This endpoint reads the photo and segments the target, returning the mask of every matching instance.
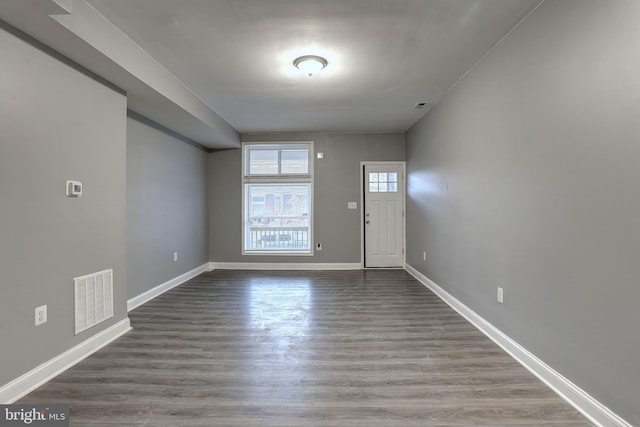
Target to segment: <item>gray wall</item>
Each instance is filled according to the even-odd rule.
[[[129,299],[208,262],[207,173],[207,152],[199,146],[167,133],[159,126],[140,116],[130,113],[127,123],[127,261],[128,297]],[[178,262],[173,261],[173,252],[178,252]]]
[[[8,32],[0,24],[0,130],[0,270],[1,274],[0,321],[0,386],[8,382],[126,317],[126,287],[125,233],[126,229],[125,184],[126,100],[125,96],[84,75],[52,56]],[[73,278],[108,268],[114,268],[114,318],[74,337]],[[66,198],[64,185],[68,179],[83,181],[85,193],[79,198]],[[34,307],[48,305],[48,323],[34,327]]]
[[[210,153],[210,177],[209,181],[210,201],[210,259],[214,262],[254,262],[359,263],[361,255],[360,218],[360,179],[359,170],[361,161],[404,161],[404,134],[396,133],[381,134],[335,133],[302,133],[290,134],[244,135],[243,141],[314,141],[314,151],[324,153],[324,159],[314,161],[314,187],[315,241],[322,243],[322,251],[316,251],[314,256],[245,256],[241,255],[242,217],[242,179],[241,162],[242,154],[240,149]],[[347,210],[348,201],[358,201],[358,210]]]
[[[430,113],[407,133],[408,182],[408,262],[630,423],[640,426],[640,381],[639,356],[640,294],[640,193],[635,186],[640,182],[640,56],[637,49],[640,38],[640,1],[547,0],[456,86]],[[496,303],[496,286],[505,287],[505,305]],[[427,252],[426,264],[422,259],[423,250]]]

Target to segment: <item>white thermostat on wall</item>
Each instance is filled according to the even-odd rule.
[[[78,197],[82,195],[82,183],[78,181],[67,181],[66,188],[66,195],[69,197]]]

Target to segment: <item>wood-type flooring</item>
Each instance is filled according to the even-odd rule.
[[[72,426],[496,426],[590,426],[586,419],[404,270],[318,271],[217,271],[201,275],[129,313],[133,330],[22,399],[19,403],[69,403]]]

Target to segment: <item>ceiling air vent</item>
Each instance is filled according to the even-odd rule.
[[[413,108],[418,110],[419,109],[423,109],[429,106],[430,104],[426,102],[417,102]]]

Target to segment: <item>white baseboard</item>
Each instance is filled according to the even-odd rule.
[[[358,270],[362,269],[361,263],[256,263],[234,262],[210,262],[210,270],[215,270],[219,269],[224,270]]]
[[[151,300],[173,288],[182,284],[206,271],[211,271],[210,263],[206,263],[198,267],[172,279],[145,292],[128,300],[127,305],[128,312]]]
[[[131,330],[129,318],[125,318],[112,326],[96,334],[61,354],[53,358],[5,385],[0,388],[0,402],[3,404],[11,404],[86,358],[124,334]]]
[[[592,422],[598,426],[607,427],[633,427],[576,385],[549,366],[537,357],[494,326],[420,272],[406,263],[405,270],[433,292],[511,356],[533,374]]]

